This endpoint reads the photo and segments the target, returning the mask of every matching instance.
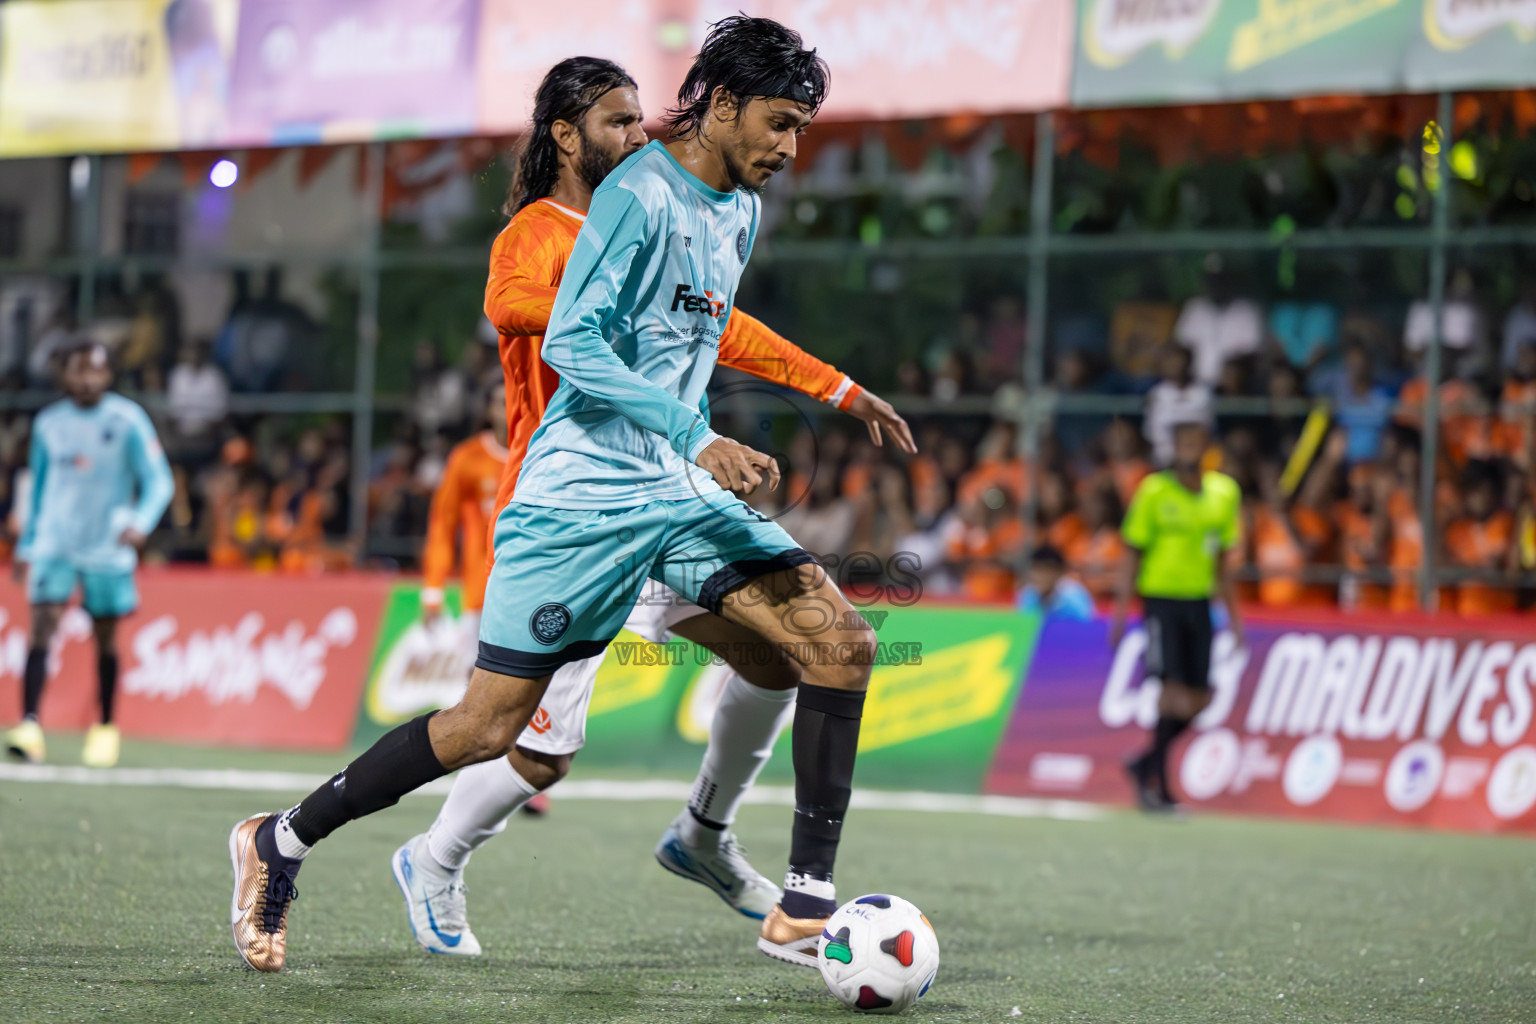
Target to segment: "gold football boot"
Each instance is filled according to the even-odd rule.
[[[236,824],[230,835],[229,846],[234,875],[234,886],[230,914],[233,939],[242,959],[253,969],[264,972],[279,972],[285,964],[287,915],[290,904],[298,896],[294,882],[299,862],[282,859],[275,849],[275,840],[269,835],[264,845],[272,847],[264,857],[257,841],[258,828],[274,815],[262,813]]]
[[[784,962],[816,969],[819,941],[828,918],[799,919],[786,916],[781,905],[775,904],[763,921],[757,946],[766,955]]]

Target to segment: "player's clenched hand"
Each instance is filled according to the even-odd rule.
[[[882,429],[889,432],[901,450],[909,454],[915,454],[917,450],[909,426],[888,402],[866,389],[858,395],[849,406],[848,413],[866,422],[872,441],[877,445],[882,445]]]
[[[749,495],[766,479],[770,490],[778,486],[780,475],[776,461],[766,455],[730,439],[721,437],[709,444],[697,457],[696,464],[708,472],[722,488],[742,496]]]
[[[120,535],[118,539],[120,544],[131,547],[137,550],[142,550],[147,540],[146,535],[133,527],[127,527]]]

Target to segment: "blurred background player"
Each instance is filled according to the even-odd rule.
[[[558,286],[597,184],[646,140],[634,83],[623,69],[610,61],[579,57],[560,62],[548,72],[537,91],[534,114],[507,206],[513,217],[494,243],[484,311],[497,330],[507,393],[510,454],[497,501],[497,512],[510,501],[528,444],[560,379],[539,356]],[[741,659],[744,634],[659,582],[648,581],[624,628],[653,643],[680,636],[709,648],[733,667],[722,686],[708,745],[688,804],[663,834],[654,851],[660,864],[673,873],[704,885],[745,916],[762,918],[779,899],[780,889],[750,866],[730,830],[740,801],[766,762],[791,710],[800,673],[787,659]],[[429,952],[476,956],[482,949],[468,925],[463,872],[473,852],[504,828],[510,814],[546,803],[544,790],[563,776],[584,740],[584,707],[558,721],[542,708],[509,757],[462,769],[432,828],[397,849],[392,867],[406,897],[415,938]],[[833,367],[810,356],[744,312],[735,310],[720,339],[719,362],[802,392],[865,420],[877,445],[888,428],[910,452],[910,432],[890,406]],[[590,694],[603,654],[558,668],[551,688]]]
[[[1133,591],[1143,601],[1147,636],[1146,663],[1148,674],[1162,680],[1158,717],[1149,749],[1126,765],[1140,806],[1149,811],[1171,810],[1177,805],[1167,779],[1167,754],[1172,743],[1210,702],[1210,661],[1213,633],[1211,600],[1220,594],[1238,647],[1244,643],[1243,627],[1223,555],[1240,541],[1241,491],[1231,476],[1201,469],[1211,441],[1206,420],[1199,418],[1174,423],[1171,466],[1144,479],[1132,499],[1122,528],[1127,550],[1110,638],[1112,647],[1119,647]]]
[[[483,416],[487,427],[456,445],[449,455],[430,507],[422,556],[423,585],[421,596],[423,624],[430,630],[442,620],[445,586],[457,559],[461,563],[462,585],[461,610],[457,626],[466,654],[465,665],[472,667],[478,648],[479,625],[490,561],[489,530],[494,518],[497,491],[508,461],[506,388],[504,384],[488,389]],[[523,811],[537,815],[548,811],[548,797],[542,792],[523,805]]]
[[[34,763],[44,759],[46,744],[37,716],[46,681],[49,647],[66,606],[77,588],[94,625],[101,721],[88,731],[82,757],[86,766],[111,767],[119,759],[119,733],[113,722],[118,675],[117,624],[139,606],[134,573],[146,536],[155,529],[173,494],[172,474],[150,419],[139,404],[108,390],[114,378],[105,346],[85,341],[68,348],[62,358],[61,382],[67,397],[41,410],[34,421],[29,459],[32,482],[31,501],[18,550],[18,567],[26,563],[31,626],[23,689],[23,721],[4,736],[8,753]]]

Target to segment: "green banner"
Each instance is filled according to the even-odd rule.
[[[1415,32],[1404,61],[1405,87],[1411,90],[1528,86],[1536,82],[1536,0],[1422,0]]]
[[[873,670],[861,733],[857,780],[860,786],[978,792],[1018,694],[1038,634],[1038,619],[1015,612],[974,608],[881,608],[865,609],[881,645],[882,663]],[[663,646],[617,642],[600,672],[588,722],[588,743],[580,758],[584,763],[683,774],[697,770],[719,688],[729,669],[688,643],[677,641]],[[787,781],[793,778],[787,731],[763,776],[765,781]],[[645,649],[662,652],[661,657],[640,655]]]
[[[880,642],[880,661],[873,673],[862,726],[857,781],[862,786],[978,792],[1019,693],[1038,633],[1038,618],[1012,611],[975,608],[880,608],[864,610]],[[578,760],[584,765],[685,776],[698,769],[718,694],[729,668],[702,649],[679,639],[660,646],[621,632],[599,672],[588,717],[587,743]],[[470,671],[474,642],[458,618],[458,593],[450,590],[444,616],[430,628],[422,623],[418,586],[398,585],[387,602],[353,742],[363,746],[408,718],[459,699]],[[787,731],[763,778],[784,782],[792,778]]]
[[[1536,0],[1198,0],[1170,5],[1158,0],[1084,0],[1079,6],[1079,28],[1073,72],[1073,106],[1107,106],[1231,100],[1329,93],[1419,91],[1447,88],[1528,84],[1536,80]]]

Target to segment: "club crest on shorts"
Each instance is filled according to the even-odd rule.
[[[572,614],[568,607],[558,602],[549,602],[535,609],[530,618],[529,629],[533,637],[542,644],[551,645],[558,641],[568,629],[572,620]]]
[[[736,254],[740,263],[744,265],[747,258],[747,252],[748,234],[747,230],[744,226],[739,231],[736,237],[735,244]]]

